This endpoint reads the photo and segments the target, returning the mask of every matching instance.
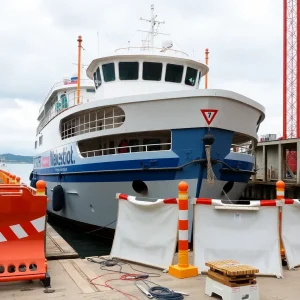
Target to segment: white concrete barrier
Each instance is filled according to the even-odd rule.
[[[300,201],[295,199],[285,199],[286,204],[282,208],[282,241],[284,246],[285,254],[289,270],[296,267],[296,266],[300,266],[300,206]]]
[[[117,258],[140,263],[164,269],[168,268],[172,263],[176,248],[178,229],[178,207],[176,198],[168,199],[159,199],[155,202],[142,201],[136,200],[136,197],[123,194],[117,194],[117,199],[119,199],[118,213],[118,217],[113,244],[110,255]]]
[[[260,274],[271,275],[278,277],[282,277],[282,268],[280,250],[279,221],[279,204],[276,200],[271,200],[251,201],[249,205],[224,204],[219,200],[198,198],[194,200],[194,265],[199,268],[199,272],[208,272],[208,267],[204,265],[206,261],[223,260],[236,260],[243,264],[247,264],[259,269]]]

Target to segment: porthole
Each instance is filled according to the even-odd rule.
[[[138,180],[134,180],[132,183],[132,187],[136,193],[140,194],[145,195],[148,193],[148,188],[144,181]]]
[[[234,182],[232,181],[228,181],[224,186],[222,192],[223,196],[225,192],[226,194],[230,192],[232,189],[234,185]]]

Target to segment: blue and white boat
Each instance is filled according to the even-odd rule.
[[[239,199],[245,188],[254,168],[255,157],[253,152],[257,143],[257,132],[264,117],[264,107],[252,100],[233,91],[199,88],[209,69],[207,65],[189,57],[187,54],[173,48],[171,40],[164,42],[162,47],[154,47],[155,26],[159,24],[154,15],[152,6],[151,26],[148,41],[139,47],[127,47],[118,49],[110,55],[94,59],[89,65],[86,72],[88,79],[80,82],[80,98],[77,93],[78,83],[76,78],[54,85],[43,104],[38,115],[39,123],[36,134],[33,180],[41,179],[47,182],[48,208],[49,212],[82,225],[89,225],[94,228],[105,226],[114,230],[118,204],[115,198],[116,193],[123,193],[149,199],[177,197],[177,184],[183,180],[188,183],[190,197],[204,197],[228,200]],[[212,146],[204,147],[212,141]]]

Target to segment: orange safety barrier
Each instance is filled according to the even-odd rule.
[[[33,190],[24,185],[13,184],[9,185],[0,185],[0,282],[5,282],[25,280],[31,280],[40,279],[43,283],[45,287],[50,287],[50,277],[47,271],[47,261],[45,257],[45,238],[46,216],[47,197],[45,193],[46,182],[40,180],[36,183],[40,192],[35,195]]]
[[[169,274],[177,278],[187,278],[191,277],[198,276],[198,268],[194,266],[189,264],[188,249],[188,184],[183,181],[178,184],[178,205],[179,211],[178,228],[179,232],[178,237],[178,265],[171,265],[169,268]]]

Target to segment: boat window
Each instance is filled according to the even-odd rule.
[[[146,151],[157,151],[161,150],[161,140],[159,139],[144,139],[143,142],[144,146],[145,144]]]
[[[39,139],[39,146],[42,145],[43,140],[43,136],[40,136]]]
[[[137,62],[119,62],[119,76],[120,80],[134,80],[138,79],[139,65],[139,63]]]
[[[61,101],[61,105],[62,109],[64,109],[68,108],[68,100],[66,94],[67,93],[63,93],[60,97]]]
[[[100,87],[102,82],[101,80],[101,76],[99,67],[98,67],[94,74],[94,81],[96,89],[98,89],[98,87]]]
[[[109,64],[104,64],[103,63],[102,68],[104,79],[104,81],[107,82],[114,81],[115,79],[115,72],[114,63],[107,63]]]
[[[95,89],[86,89],[86,93],[87,92],[95,93]]]
[[[140,144],[139,140],[137,139],[130,139],[129,142],[129,146],[131,146],[131,152],[139,152],[140,150],[139,144]],[[137,147],[134,147],[135,146]]]
[[[182,65],[168,64],[167,65],[165,79],[165,81],[169,82],[173,82],[180,83],[182,79],[183,71],[183,67]]]
[[[147,80],[160,81],[161,79],[162,72],[162,68],[163,64],[161,63],[148,62],[144,62],[143,65],[143,80]]]
[[[35,150],[37,147],[37,141],[35,141]]]
[[[196,82],[197,72],[197,70],[193,68],[187,67],[186,75],[185,80],[185,84],[187,85],[194,86]]]
[[[108,107],[102,109],[98,109],[82,111],[71,115],[62,120],[61,129],[61,135],[62,139],[70,138],[70,137],[87,133],[103,130],[111,129],[119,127],[122,125],[125,119],[125,112],[121,108],[116,106]]]
[[[199,69],[198,82],[198,88],[200,88],[201,76],[201,72]]]

